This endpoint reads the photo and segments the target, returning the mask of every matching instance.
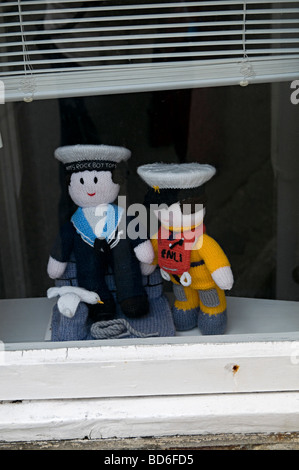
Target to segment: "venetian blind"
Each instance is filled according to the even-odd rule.
[[[294,0],[268,1],[247,0],[165,1],[148,2],[144,0],[64,1],[19,0],[0,2],[1,17],[0,22],[0,79],[4,83],[6,100],[33,99],[183,88],[291,80],[299,77],[299,2]]]

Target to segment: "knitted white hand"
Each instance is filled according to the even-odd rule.
[[[213,279],[218,286],[219,287],[223,290],[230,290],[232,287],[234,282],[233,275],[231,268],[228,266],[224,267],[222,267],[217,269],[211,274]]]
[[[154,252],[153,247],[150,240],[146,240],[133,249],[137,258],[140,262],[150,264],[153,262],[154,258]]]
[[[47,272],[50,278],[52,279],[56,279],[62,276],[66,268],[67,264],[66,262],[60,262],[56,260],[50,256],[49,259],[47,268]]]

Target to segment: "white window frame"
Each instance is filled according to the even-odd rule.
[[[257,433],[298,432],[299,402],[299,367],[298,362],[299,334],[296,339],[275,340],[271,339],[258,341],[254,338],[241,341],[237,338],[230,342],[195,342],[193,337],[187,339],[124,340],[121,345],[115,341],[99,346],[81,347],[77,344],[67,347],[5,351],[5,366],[0,367],[1,385],[0,428],[0,440],[11,441],[81,439],[87,436],[91,439],[178,435],[233,433]]]
[[[30,343],[7,346],[1,357],[0,370],[0,441],[48,440],[57,439],[79,439],[87,436],[91,439],[176,435],[235,433],[278,433],[299,431],[299,331],[274,334],[226,335],[219,337],[184,337],[113,341],[63,344]],[[283,140],[296,124],[290,120],[289,126],[284,126]],[[285,96],[285,85],[281,93]]]
[[[81,439],[131,438],[135,437],[212,434],[285,433],[298,432],[299,403],[299,332],[286,332],[243,334],[230,334],[212,337],[190,335],[166,338],[131,339],[58,343],[51,342],[7,344],[1,353],[0,374],[0,441],[23,441]],[[295,302],[266,301],[264,309],[278,306],[279,314],[286,318],[291,304],[294,312]],[[232,299],[228,303],[237,302],[241,309],[247,302],[263,315],[263,301],[251,299]],[[47,303],[48,299],[38,301]]]

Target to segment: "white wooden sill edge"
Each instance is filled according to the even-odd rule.
[[[230,324],[228,335],[210,337],[196,336],[180,336],[168,338],[135,339],[68,343],[32,342],[12,344],[6,341],[2,344],[4,350],[0,351],[0,400],[65,399],[147,396],[190,395],[220,393],[299,391],[299,319],[298,302],[284,302],[230,298]],[[7,339],[15,336],[25,324],[31,330],[35,322],[43,315],[42,327],[39,334],[45,331],[48,324],[51,307],[43,298],[25,301],[3,301],[1,313],[3,329]]]
[[[132,438],[137,437],[188,435],[255,433],[286,433],[299,431],[299,392],[286,392],[282,393],[265,393],[186,396],[145,397],[78,400],[25,401],[20,403],[0,403],[0,441],[21,441],[83,439]]]
[[[299,391],[299,341],[270,341],[268,342],[214,343],[148,344],[116,346],[98,346],[87,348],[65,348],[46,350],[7,351],[3,354],[0,369],[0,400],[87,398],[176,395],[216,393]]]
[[[6,339],[0,352],[0,400],[65,399],[146,396],[190,395],[221,393],[299,391],[299,315],[297,302],[280,302],[230,298],[230,324],[228,334],[220,337],[184,336],[165,338],[137,339],[66,343],[32,342],[12,344],[6,341],[20,332],[24,335],[24,326],[30,332],[37,321],[42,317],[36,338],[43,337],[48,325],[51,306],[46,299],[1,302],[2,333]]]

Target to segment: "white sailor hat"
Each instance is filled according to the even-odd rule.
[[[188,189],[200,187],[213,177],[217,170],[213,166],[206,164],[201,164],[196,162],[194,163],[182,163],[178,164],[172,163],[156,163],[143,165],[138,168],[137,171],[140,177],[152,188],[167,189]]]
[[[63,146],[56,149],[54,154],[56,159],[63,163],[67,172],[77,172],[87,170],[98,170],[96,171],[113,170],[117,165],[117,164],[123,161],[127,161],[131,156],[131,151],[124,147],[104,145],[85,145],[79,144],[77,145]]]
[[[177,201],[181,201],[187,198],[197,197],[204,194],[204,189],[205,183],[215,175],[216,170],[213,166],[206,164],[195,163],[153,163],[140,166],[137,170],[138,174],[149,187],[149,190],[145,198],[145,205],[148,206],[153,203],[165,203],[170,205]]]

